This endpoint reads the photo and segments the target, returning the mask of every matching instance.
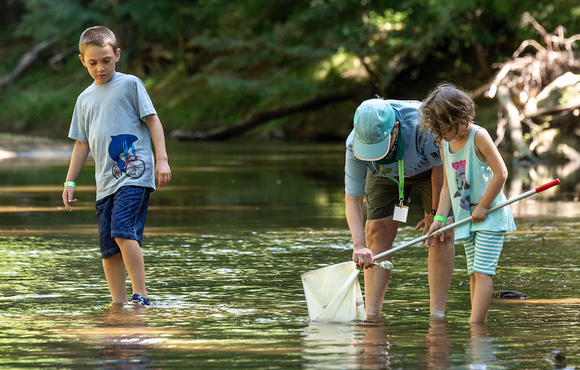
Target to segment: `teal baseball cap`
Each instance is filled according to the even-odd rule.
[[[391,105],[382,99],[375,98],[367,100],[361,103],[357,109],[354,116],[354,132],[353,153],[358,159],[366,161],[374,161],[382,159],[390,150],[391,136],[396,120],[394,110]]]

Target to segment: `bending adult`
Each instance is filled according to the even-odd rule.
[[[365,268],[364,277],[366,312],[369,317],[381,315],[383,304],[390,278],[390,271],[374,267],[374,255],[390,249],[396,237],[400,221],[405,223],[411,189],[417,189],[421,195],[424,218],[416,226],[417,230],[423,227],[423,234],[427,233],[436,213],[433,205],[438,205],[440,191],[443,184],[443,167],[439,149],[435,145],[431,132],[422,128],[418,115],[421,101],[385,100],[377,98],[364,101],[357,109],[354,116],[354,128],[346,142],[345,189],[345,212],[353,242],[353,262]],[[444,239],[428,250],[428,278],[430,293],[430,311],[432,316],[444,316],[455,258],[453,230],[445,233]]]

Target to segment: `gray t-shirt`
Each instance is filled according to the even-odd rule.
[[[145,117],[152,114],[156,114],[154,107],[142,81],[134,76],[116,72],[109,82],[101,85],[92,84],[80,94],[76,102],[69,132],[69,138],[88,143],[95,162],[95,176],[97,188],[96,200],[98,200],[115,193],[120,187],[128,185],[155,188],[154,159],[151,147],[151,140]]]
[[[406,101],[400,100],[386,100],[393,108],[402,130],[404,153],[404,177],[414,176],[430,170],[434,166],[442,166],[442,161],[439,149],[435,146],[432,133],[424,131],[420,125],[418,114],[421,102],[413,100]],[[379,166],[376,162],[359,160],[354,155],[352,148],[354,137],[354,129],[346,140],[345,181],[345,193],[354,196],[359,196],[363,194],[365,189],[365,180],[368,170],[372,176],[381,177],[390,177],[398,179],[398,165],[397,161],[390,164],[382,165],[383,172],[379,171]]]

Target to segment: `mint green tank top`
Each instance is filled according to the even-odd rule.
[[[474,138],[477,130],[482,128],[475,124],[464,147],[456,153],[450,153],[449,142],[443,141],[444,157],[446,176],[450,193],[453,212],[455,221],[471,217],[471,212],[479,202],[486,190],[493,176],[493,172],[487,163],[480,160],[476,155]],[[455,228],[455,240],[466,238],[472,233],[479,230],[492,231],[511,231],[516,230],[515,224],[511,210],[508,205],[493,212],[489,213],[484,221],[466,223]],[[490,208],[506,200],[503,190],[493,202]]]

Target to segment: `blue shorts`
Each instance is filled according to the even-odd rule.
[[[99,233],[99,239],[102,258],[109,258],[121,252],[115,238],[135,240],[141,245],[149,200],[149,196],[152,190],[150,188],[131,186],[126,186],[121,188],[115,193],[99,200],[95,204]]]

